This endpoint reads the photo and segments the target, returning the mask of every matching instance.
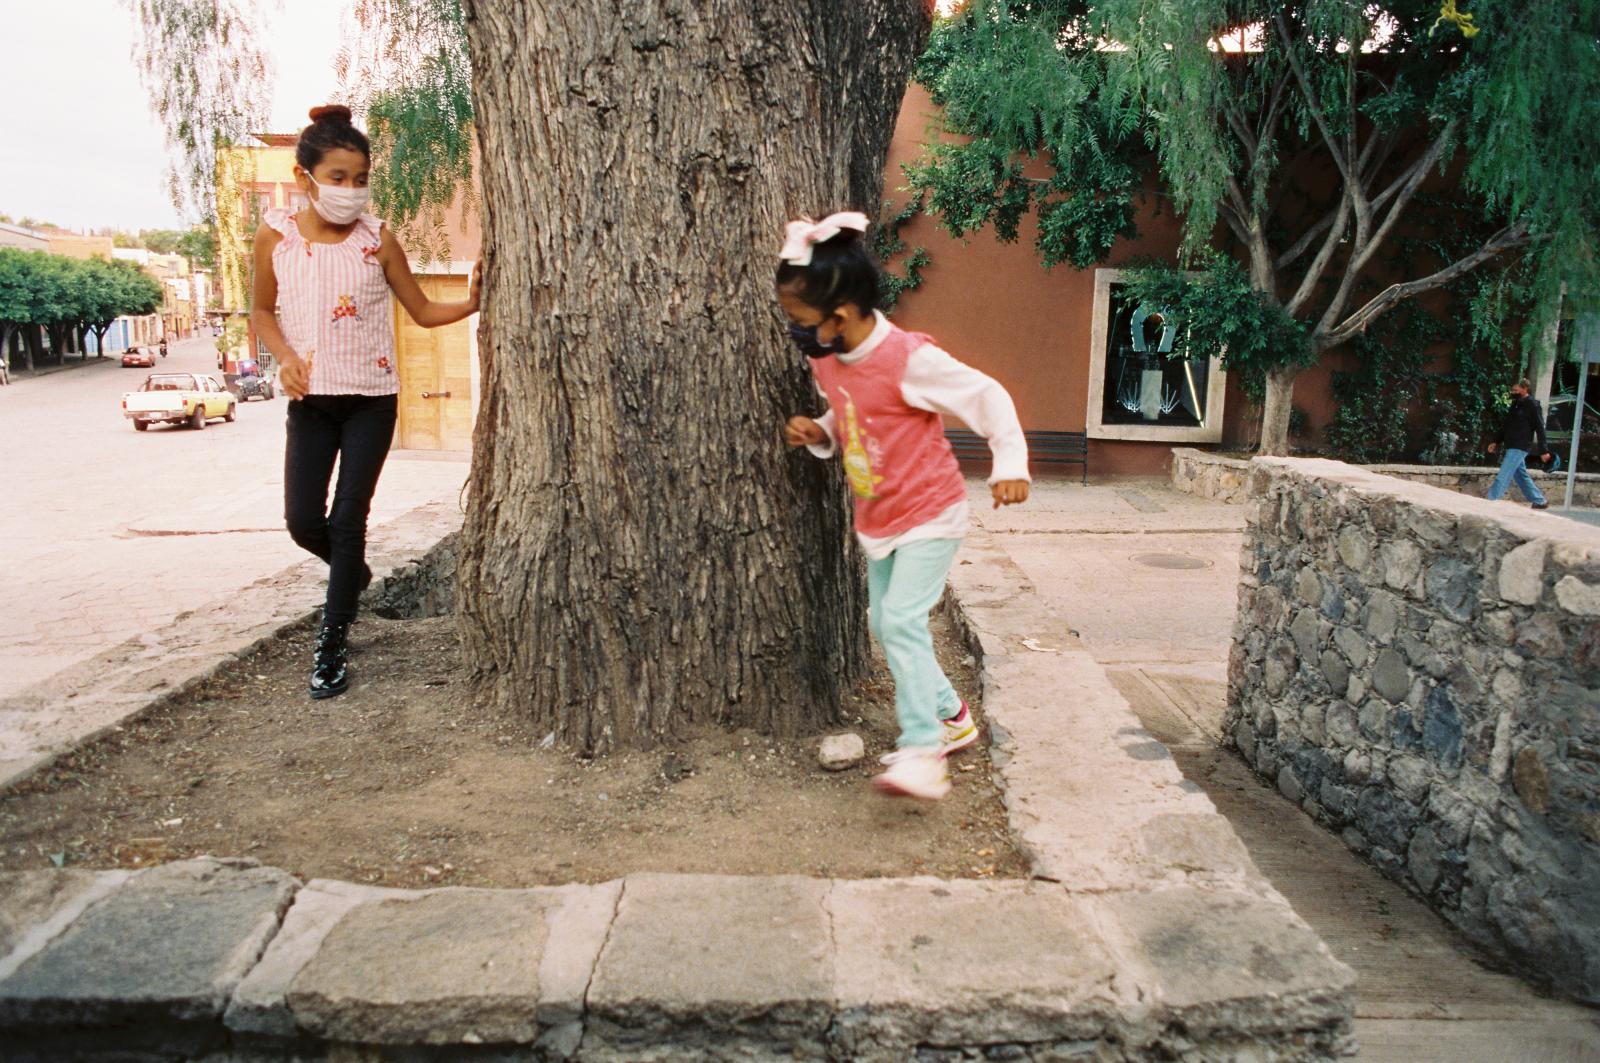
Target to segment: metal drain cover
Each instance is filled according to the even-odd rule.
[[[1180,553],[1145,553],[1132,556],[1132,560],[1139,564],[1153,568],[1175,570],[1193,570],[1211,567],[1211,562],[1203,559]]]

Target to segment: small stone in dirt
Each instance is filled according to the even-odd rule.
[[[692,775],[694,770],[687,760],[675,752],[670,752],[663,758],[660,768],[661,775],[669,782],[677,782]]]
[[[824,737],[820,745],[818,755],[818,762],[825,769],[832,771],[839,771],[850,767],[861,761],[865,754],[864,742],[859,735],[851,733]]]

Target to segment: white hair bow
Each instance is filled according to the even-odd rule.
[[[787,222],[785,242],[779,253],[779,259],[800,266],[810,265],[814,245],[830,239],[844,229],[848,229],[864,233],[868,225],[868,218],[863,213],[849,211],[832,214],[817,222],[806,219]]]

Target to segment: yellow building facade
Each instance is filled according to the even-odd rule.
[[[306,202],[293,177],[295,136],[291,135],[261,134],[254,138],[256,144],[220,149],[217,159],[217,277],[221,309],[226,313],[248,312],[250,302],[251,251],[254,233],[265,212],[276,207],[301,207]]]

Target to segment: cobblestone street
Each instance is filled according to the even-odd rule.
[[[121,414],[120,395],[141,385],[148,371],[120,368],[118,358],[109,357],[56,373],[18,379],[0,391],[0,447],[8,457],[0,531],[0,596],[6,604],[6,622],[0,636],[0,700],[140,632],[161,626],[186,609],[217,599],[306,557],[281,528],[285,398],[242,404],[235,423],[213,422],[204,431],[160,426],[136,434]],[[466,456],[394,452],[378,488],[370,523],[374,528],[426,501],[457,497],[467,472]],[[215,352],[209,336],[178,342],[156,371],[215,372]]]

